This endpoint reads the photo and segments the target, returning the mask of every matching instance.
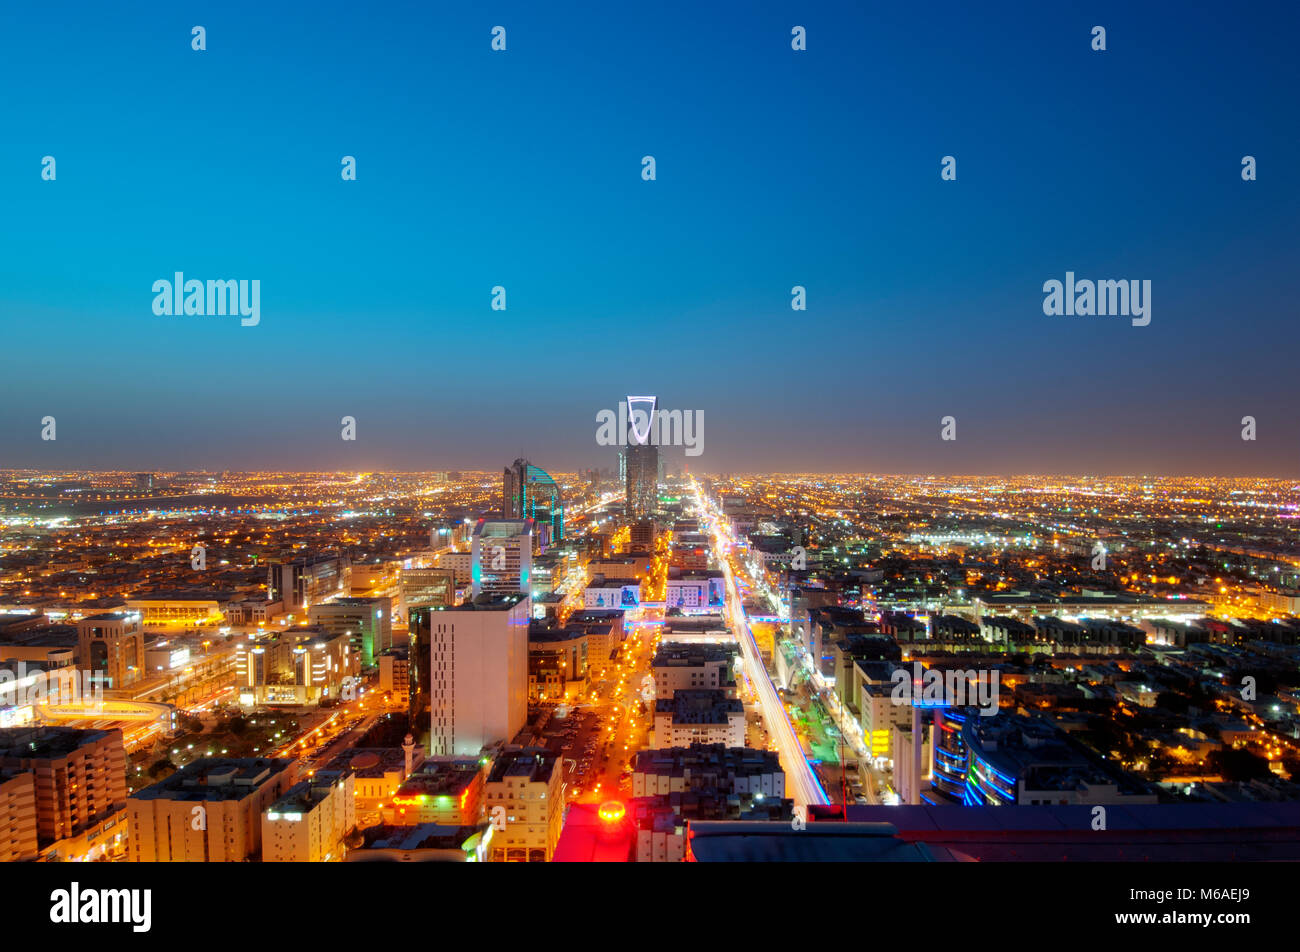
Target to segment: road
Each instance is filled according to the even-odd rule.
[[[614,796],[629,796],[631,788],[629,766],[638,751],[646,748],[653,725],[653,702],[646,704],[646,713],[642,714],[642,683],[649,674],[661,632],[662,623],[661,612],[639,608],[629,613],[629,632],[618,653],[618,660],[610,664],[584,697],[587,709],[601,718],[601,723],[593,738],[595,745],[590,768],[575,777],[583,792],[576,798],[581,802],[601,802]],[[666,564],[657,569],[661,575],[666,574]]]
[[[692,479],[692,487],[698,504],[708,523],[716,554],[724,572],[727,588],[727,608],[729,624],[738,635],[747,677],[760,704],[769,734],[776,742],[781,763],[786,776],[787,795],[799,806],[830,804],[831,800],[822,787],[804,753],[784,705],[766,668],[746,616],[735,576],[732,571],[728,552],[735,544],[721,517],[708,506],[697,483]]]

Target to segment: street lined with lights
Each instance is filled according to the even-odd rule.
[[[692,488],[700,510],[707,521],[717,557],[724,573],[727,587],[727,611],[730,624],[737,633],[748,679],[759,702],[767,730],[776,743],[787,780],[787,789],[797,806],[830,804],[831,800],[822,787],[804,752],[785,708],[763,661],[748,621],[728,555],[735,543],[721,516],[710,507],[697,483],[692,479]]]

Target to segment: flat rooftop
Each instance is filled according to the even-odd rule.
[[[512,608],[525,598],[529,596],[525,593],[509,593],[501,595],[483,594],[474,600],[454,606],[443,606],[435,607],[435,610],[452,612],[459,611],[499,611],[508,610]]]
[[[16,759],[52,759],[65,756],[83,746],[101,740],[112,732],[100,730],[84,730],[68,727],[47,726],[43,727],[21,727],[0,729],[0,756]]]
[[[553,771],[561,759],[559,755],[545,748],[530,747],[522,750],[502,752],[494,763],[487,781],[494,784],[508,779],[525,779],[535,782],[549,782]]]
[[[213,801],[241,800],[257,791],[261,785],[294,765],[296,761],[286,758],[202,758],[187,765],[168,778],[131,795],[130,799],[138,800]]]

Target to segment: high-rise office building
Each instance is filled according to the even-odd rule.
[[[626,480],[626,517],[631,520],[640,520],[652,517],[657,505],[659,460],[658,447],[648,443],[627,445]]]
[[[632,522],[629,527],[630,533],[628,551],[632,553],[649,553],[654,551],[656,539],[656,525],[653,519],[643,519]]]
[[[310,624],[319,626],[331,636],[346,634],[351,640],[353,653],[361,659],[360,663],[367,667],[375,665],[377,656],[392,646],[391,599],[387,597],[347,597],[310,606],[309,612]]]
[[[561,541],[564,534],[564,510],[559,488],[552,477],[540,468],[521,458],[516,460],[503,470],[503,490],[502,513],[506,519],[532,519],[537,527],[548,526],[550,543]]]
[[[503,482],[501,515],[505,518],[523,518],[527,461],[520,458],[503,469]]]
[[[412,614],[428,613],[429,629],[428,685],[430,716],[430,753],[435,756],[477,756],[485,745],[508,743],[527,721],[528,682],[528,633],[532,600],[525,594],[515,593],[499,596],[484,595],[473,601],[445,609],[421,609]]]
[[[442,607],[419,606],[411,609],[408,614],[407,681],[409,688],[409,703],[408,708],[409,722],[412,726],[422,722],[429,705],[431,683],[430,670],[431,651],[430,640],[432,616],[438,613]]]
[[[480,519],[474,529],[471,540],[472,597],[476,598],[481,594],[505,595],[510,593],[529,592],[533,546],[533,519],[506,519],[496,520]]]
[[[326,555],[313,556],[268,564],[268,596],[270,600],[282,602],[284,611],[291,612],[304,610],[330,596],[346,594],[350,589],[350,563],[345,557]]]

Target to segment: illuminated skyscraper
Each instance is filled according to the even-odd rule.
[[[549,542],[557,542],[563,538],[564,532],[563,504],[558,486],[550,475],[540,468],[521,458],[503,470],[503,491],[502,514],[507,519],[533,519],[538,526],[549,525]]]
[[[291,612],[305,609],[332,596],[346,594],[350,587],[350,563],[346,557],[326,554],[283,561],[274,558],[267,566],[269,600],[282,602],[284,611]]]
[[[471,564],[472,598],[482,594],[505,595],[518,592],[529,593],[531,575],[534,523],[532,519],[504,519],[496,520],[480,519],[475,526],[471,539]]]
[[[441,608],[432,606],[421,606],[410,609],[408,616],[408,676],[409,696],[408,715],[410,724],[415,725],[429,706],[431,683],[431,615]]]
[[[347,597],[328,602],[311,605],[308,616],[311,624],[320,626],[331,635],[346,633],[351,641],[353,652],[360,656],[362,665],[367,667],[376,664],[375,658],[392,645],[391,618],[391,599],[387,597]]]
[[[626,448],[626,517],[631,520],[639,520],[651,517],[656,509],[658,494],[658,480],[659,460],[658,447],[652,444],[629,444]]]

